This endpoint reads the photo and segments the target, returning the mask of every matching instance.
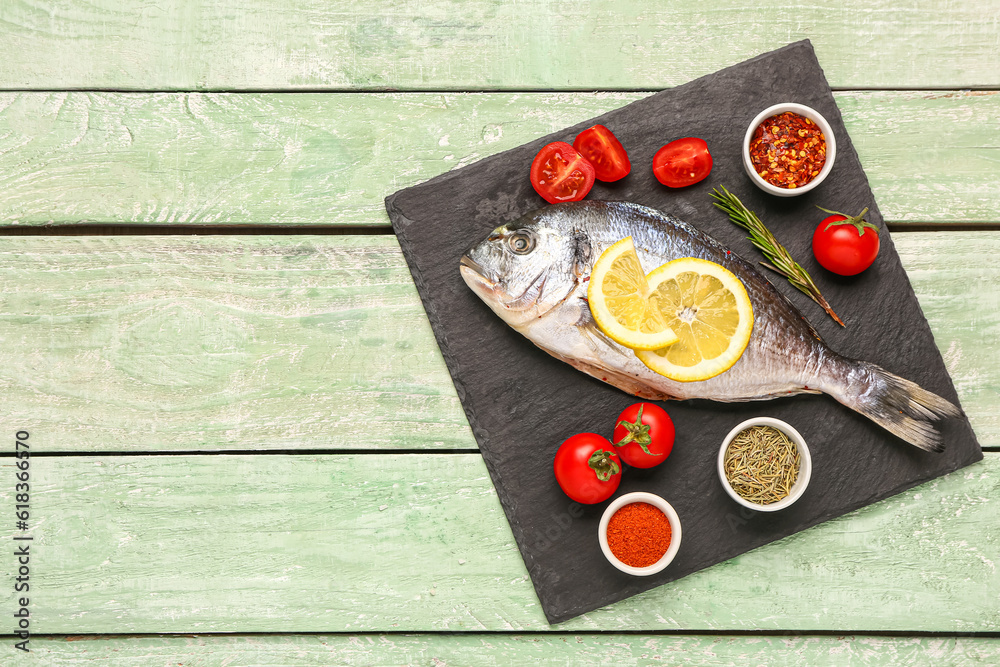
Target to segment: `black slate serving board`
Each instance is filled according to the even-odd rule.
[[[815,206],[853,213],[869,205],[871,221],[881,226],[882,218],[813,49],[805,40],[643,99],[609,113],[394,194],[386,200],[388,212],[436,336],[546,616],[554,624],[681,577],[980,460],[983,455],[966,417],[941,423],[947,450],[942,454],[922,452],[825,396],[806,395],[763,402],[732,404],[697,401],[664,403],[676,426],[676,445],[668,461],[650,470],[626,469],[617,495],[644,489],[662,496],[676,508],[685,531],[676,561],[658,575],[642,579],[618,572],[604,559],[595,533],[606,502],[589,507],[573,503],[558,488],[552,472],[553,456],[563,440],[576,432],[592,431],[609,436],[618,412],[637,399],[553,359],[503,323],[466,286],[458,273],[460,256],[495,227],[545,205],[529,184],[528,167],[539,148],[555,140],[571,142],[578,132],[598,122],[610,127],[628,150],[634,171],[616,184],[597,184],[587,198],[630,201],[657,208],[695,225],[755,264],[761,258],[742,232],[711,204],[710,190],[724,184],[758,214],[810,273],[847,326],[842,329],[811,301],[773,273],[767,277],[796,304],[836,352],[874,362],[959,404],[956,393],[887,230],[881,229],[881,252],[873,267],[855,278],[841,278],[816,265],[810,249],[811,233],[823,215]],[[716,456],[723,437],[740,421],[763,414],[790,422],[809,443],[815,469],[805,496],[785,511],[752,516],[727,497],[716,475]],[[742,168],[740,144],[749,121],[763,108],[785,101],[801,102],[822,112],[835,130],[838,152],[832,174],[815,191],[785,200],[765,194],[752,184]],[[654,153],[668,141],[685,136],[704,137],[713,153],[715,166],[707,180],[683,190],[667,189],[654,180],[650,167]]]

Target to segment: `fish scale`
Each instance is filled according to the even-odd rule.
[[[831,350],[795,306],[749,263],[711,237],[682,221],[650,208],[625,202],[579,201],[548,206],[498,228],[464,255],[460,267],[464,281],[498,316],[542,350],[584,372],[633,395],[653,400],[706,399],[723,402],[762,400],[803,393],[825,393],[921,449],[940,451],[944,448],[932,421],[961,414],[952,403],[869,362],[844,357]],[[753,307],[754,325],[749,342],[740,359],[728,370],[708,380],[677,382],[650,370],[628,349],[604,335],[593,320],[587,300],[587,282],[594,264],[606,248],[631,235],[644,272],[681,257],[695,257],[720,264],[742,281]]]

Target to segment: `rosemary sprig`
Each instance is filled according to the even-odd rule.
[[[713,190],[712,196],[715,200],[714,205],[726,212],[733,223],[749,232],[751,241],[771,263],[759,262],[764,266],[786,277],[792,285],[807,295],[819,305],[841,326],[846,326],[833,310],[821,293],[806,270],[794,260],[786,249],[765,226],[755,214],[751,211],[733,194],[721,185],[720,189]]]

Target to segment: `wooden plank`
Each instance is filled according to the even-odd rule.
[[[639,99],[644,94],[389,94],[385,95],[37,93],[0,93],[0,225],[103,223],[126,225],[388,225],[382,199],[392,192]],[[1000,165],[994,155],[1000,130],[1000,93],[939,93],[925,92],[838,92],[837,99],[885,217],[892,222],[961,222],[998,220]]]
[[[548,629],[481,458],[477,455],[373,455],[241,455],[32,457],[31,461],[31,630],[37,633],[361,632],[374,631],[528,631]],[[997,514],[1000,509],[1000,454],[987,454],[986,461],[670,584],[557,626],[563,630],[742,630],[994,632],[1000,623]],[[13,609],[15,592],[9,585],[0,591],[3,609]],[[11,582],[16,559],[0,559],[0,574]],[[12,484],[0,487],[2,506],[13,507]],[[552,508],[553,526],[563,526],[562,508]],[[10,520],[0,533],[8,545],[14,530]],[[4,476],[12,480],[13,460],[6,458]]]
[[[805,37],[811,39],[832,85],[844,87],[997,86],[998,25],[1000,8],[988,0],[954,3],[947,0],[925,0],[916,4],[892,0],[822,0],[801,11],[788,11],[787,2],[710,0],[697,3],[651,3],[635,0],[596,3],[508,3],[492,0],[372,2],[364,4],[342,0],[166,0],[154,3],[143,0],[55,0],[42,7],[29,0],[7,0],[0,15],[0,38],[7,47],[0,69],[0,87],[44,90],[74,88],[185,90],[222,89],[497,89],[661,88],[677,84]]]
[[[394,237],[286,237],[142,237],[0,238],[0,329],[0,387],[11,423],[30,430],[39,448],[49,451],[136,451],[194,449],[456,448],[476,445]]]
[[[914,91],[910,92],[856,92],[836,94],[836,99],[881,211],[887,220],[894,223],[921,222],[997,222],[997,202],[1000,197],[1000,162],[996,154],[1000,144],[1000,95],[996,92],[954,92],[942,93]]]
[[[997,344],[1000,337],[1000,268],[990,259],[1000,252],[1000,234],[993,232],[894,233],[893,239],[924,314],[928,321],[964,408],[983,447],[1000,445],[1000,415],[997,410],[1000,400],[1000,367],[994,372]]]
[[[295,449],[411,449],[472,448],[476,446],[394,236],[279,236],[275,237],[0,237],[0,388],[11,428],[29,428],[35,443],[45,451],[139,451]],[[901,255],[974,427],[983,444],[1000,445],[1000,419],[995,410],[1000,389],[1000,361],[993,352],[1000,327],[1000,267],[981,258],[1000,253],[1000,233],[993,232],[895,234]]]
[[[43,662],[54,667],[83,667],[99,663],[108,667],[203,665],[311,666],[321,664],[362,665],[481,665],[485,667],[560,666],[570,664],[637,666],[656,664],[696,664],[708,667],[741,667],[748,664],[775,667],[822,666],[853,667],[897,665],[912,667],[970,664],[995,664],[1000,661],[1000,639],[972,637],[795,636],[779,637],[652,635],[557,635],[535,634],[515,635],[467,634],[371,635],[226,636],[86,638],[44,638],[29,641],[34,655],[9,664],[26,665]]]

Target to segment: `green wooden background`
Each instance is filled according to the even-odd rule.
[[[1000,358],[1000,54],[1000,4],[989,0],[830,0],[801,5],[773,2],[409,0],[358,3],[335,0],[10,0],[0,5],[0,381],[8,446],[0,452],[3,543],[13,545],[13,435],[30,429],[32,448],[32,654],[15,651],[11,635],[0,636],[0,665],[379,665],[668,664],[745,665],[995,664],[1000,661]],[[547,626],[383,210],[386,194],[803,37],[812,41],[922,307],[986,455],[984,462],[670,584],[555,627]],[[2,586],[0,616],[12,619],[15,591]],[[4,582],[14,577],[14,558],[0,555]]]

